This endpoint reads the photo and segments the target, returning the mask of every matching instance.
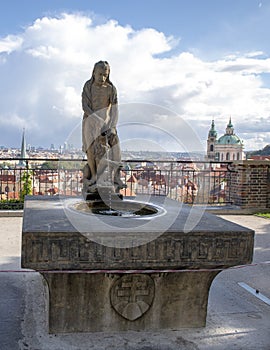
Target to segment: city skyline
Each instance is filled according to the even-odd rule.
[[[66,142],[66,141],[62,144],[56,144],[52,143],[46,147],[41,145],[34,145],[27,141],[25,128],[23,128],[21,138],[21,147],[8,147],[0,144],[0,154],[2,150],[20,150],[21,153],[26,151],[30,154],[37,151],[49,151],[56,152],[61,154],[69,151],[78,153],[83,154],[81,144],[75,144]],[[164,150],[148,140],[148,142],[146,145],[146,140],[132,139],[132,142],[128,142],[121,145],[122,153],[143,153],[147,154],[152,152],[158,154],[172,154],[176,153],[189,154],[195,154],[206,155],[208,151],[203,149],[201,150],[189,152],[169,151]],[[216,138],[219,139],[222,135],[225,136],[227,132],[228,123],[226,128],[225,133],[220,133],[217,129],[216,134]],[[211,128],[212,130],[214,123],[214,119],[212,122]],[[234,130],[233,126],[231,123],[231,117],[229,123]],[[232,134],[238,137],[234,131]],[[22,159],[23,158],[27,157],[21,155]],[[209,139],[209,133],[208,136]]]
[[[269,116],[270,94],[270,50],[268,37],[270,8],[269,2],[252,0],[192,1],[138,1],[128,5],[122,0],[112,3],[108,1],[26,1],[12,0],[0,3],[0,106],[1,145],[20,147],[22,129],[26,128],[28,141],[34,145],[48,147],[52,144],[61,145],[73,138],[79,145],[81,136],[80,125],[82,117],[81,102],[81,92],[83,84],[90,76],[94,62],[105,58],[111,65],[111,79],[118,89],[120,114],[119,125],[119,137],[124,146],[140,140],[142,147],[167,151],[205,151],[207,135],[212,118],[221,134],[230,116],[236,132],[244,142],[245,150],[261,149],[270,142],[270,120]]]

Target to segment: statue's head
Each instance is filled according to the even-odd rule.
[[[95,64],[93,70],[92,76],[93,82],[101,83],[105,83],[106,82],[110,83],[109,77],[110,71],[110,67],[107,61],[100,61],[96,63]]]

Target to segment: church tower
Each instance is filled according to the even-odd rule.
[[[26,165],[25,159],[24,161],[23,158],[27,158],[26,148],[25,133],[25,129],[23,129],[22,139],[20,155],[21,160],[20,160],[18,165],[22,167],[25,167]]]
[[[206,160],[211,161],[215,161],[216,157],[216,153],[215,146],[217,137],[217,133],[215,129],[214,119],[212,122],[211,127],[208,134],[207,145],[207,153]]]

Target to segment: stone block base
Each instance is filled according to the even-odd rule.
[[[70,199],[51,198],[31,196],[25,200],[22,236],[22,267],[33,269],[40,272],[46,280],[49,288],[49,329],[50,333],[73,332],[82,332],[178,329],[186,327],[205,327],[209,287],[220,269],[251,263],[253,254],[254,232],[250,230],[194,208],[180,204],[167,198],[155,198],[153,202],[163,209],[163,214],[144,219],[116,216],[85,214],[69,208]],[[174,271],[169,273],[152,273],[152,271]],[[150,273],[133,273],[139,271]]]
[[[186,327],[201,327],[205,326],[207,312],[208,294],[210,286],[218,271],[196,271],[190,272],[139,274],[108,274],[100,273],[96,274],[80,273],[42,273],[48,284],[49,290],[49,333],[74,332],[123,331],[132,330],[136,331],[143,330],[179,329]]]

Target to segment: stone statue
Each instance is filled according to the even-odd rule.
[[[117,192],[125,186],[120,178],[121,156],[119,141],[116,128],[118,119],[118,109],[117,90],[110,80],[109,76],[110,72],[110,67],[107,61],[99,61],[94,66],[91,79],[86,82],[83,88],[82,95],[82,108],[84,112],[82,126],[82,134],[83,150],[87,155],[87,164],[84,168],[84,193],[94,193],[98,191],[98,188],[103,188],[107,187]]]

